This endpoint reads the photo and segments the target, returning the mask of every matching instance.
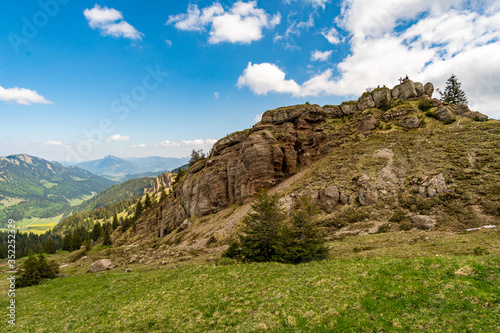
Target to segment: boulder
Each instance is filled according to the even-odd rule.
[[[114,267],[114,266],[110,259],[102,259],[98,261],[91,264],[88,269],[88,272],[93,273],[107,270],[115,268]]]
[[[419,97],[418,96],[414,82],[410,80],[406,80],[398,86],[399,90],[399,95],[400,95],[402,99],[407,100],[412,98]]]
[[[435,220],[430,217],[426,215],[415,215],[417,216],[413,216],[412,219],[413,222],[417,228],[426,229],[430,229],[434,227],[435,227],[436,223]]]
[[[331,213],[337,204],[339,203],[340,197],[339,189],[335,186],[328,186],[320,192],[319,196],[321,204],[324,206],[325,210],[329,213]]]
[[[416,128],[420,127],[420,122],[417,116],[411,116],[405,118],[399,122],[399,126],[407,128]]]
[[[375,107],[379,108],[383,108],[388,106],[391,101],[391,94],[390,89],[389,89],[385,87],[383,88],[378,88],[372,92],[372,97],[375,104]]]
[[[462,103],[458,103],[456,107],[456,113],[459,115],[473,119],[477,121],[484,121],[488,120],[488,116],[485,115],[477,111],[471,111],[467,105]]]
[[[137,259],[137,255],[133,255],[129,261],[129,263],[132,263],[136,261]]]
[[[371,179],[367,174],[362,174],[358,179],[357,181],[357,185],[365,188],[369,186],[369,182]]]
[[[432,107],[438,107],[443,106],[443,104],[441,100],[434,98],[433,99],[432,97],[431,102]]]
[[[471,111],[467,105],[463,103],[458,103],[456,106],[455,110],[458,115],[462,115],[467,112],[469,112]]]
[[[349,203],[349,198],[350,196],[345,190],[341,190],[339,200],[340,198],[340,203],[343,205],[345,205]]]
[[[340,109],[341,109],[343,114],[346,115],[350,115],[358,111],[357,103],[353,102],[344,102],[340,105]]]
[[[285,212],[290,213],[292,210],[294,206],[294,201],[292,197],[288,196],[286,197],[284,197],[280,198],[278,202],[280,206]]]
[[[370,108],[374,108],[376,104],[375,103],[373,98],[371,94],[367,92],[366,92],[362,94],[362,95],[358,100],[358,101],[357,105],[359,110],[365,110]]]
[[[133,271],[134,270],[130,268],[126,268],[128,269],[125,269],[125,273],[129,273]]]
[[[359,120],[359,121],[357,125],[359,130],[364,134],[368,133],[374,129],[377,122],[377,120],[374,115],[369,115]]]
[[[366,206],[374,204],[378,202],[378,194],[376,190],[368,188],[369,189],[361,189],[359,193],[359,201],[361,205]]]
[[[415,89],[418,97],[419,97],[425,94],[425,90],[423,85],[419,82],[415,82]]]
[[[433,98],[432,97],[434,91],[434,87],[432,83],[429,82],[424,85],[424,92],[429,98]]]
[[[445,121],[452,120],[456,118],[454,114],[451,110],[450,108],[444,106],[440,107],[434,112],[435,118],[441,121]]]

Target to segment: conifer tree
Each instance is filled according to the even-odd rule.
[[[105,230],[103,236],[103,245],[112,245],[112,242],[110,236],[109,231]]]
[[[113,216],[112,229],[114,230],[118,228],[119,224],[118,218],[116,213],[115,212]]]
[[[57,265],[48,263],[46,259],[42,253],[39,254],[37,259],[31,252],[28,258],[24,262],[20,273],[20,277],[16,281],[16,287],[24,287],[33,285],[38,284],[44,279],[50,279],[55,278],[58,270]]]
[[[443,93],[439,92],[441,94],[441,98],[444,102],[454,104],[462,103],[467,104],[468,101],[465,92],[461,88],[461,84],[453,73],[447,81],[445,89]]]
[[[62,251],[63,250],[68,251],[72,251],[73,247],[73,242],[72,244],[73,237],[72,233],[69,231],[68,230],[63,239]]]
[[[79,250],[81,247],[82,243],[78,230],[75,230],[74,234],[73,235],[73,240],[72,244],[73,246],[72,250]]]
[[[142,214],[143,209],[142,204],[140,199],[139,199],[136,204],[136,208],[134,218],[137,219],[138,219],[141,214]]]
[[[51,254],[55,253],[56,251],[55,245],[52,237],[49,236],[47,240],[47,242],[45,248],[46,253]]]
[[[162,200],[166,199],[167,195],[165,189],[165,188],[163,185],[161,188],[161,194],[160,201],[164,201]]]
[[[328,249],[325,245],[325,239],[316,225],[313,220],[314,216],[317,212],[315,208],[307,197],[301,197],[299,202],[292,216],[291,227],[285,230],[283,239],[284,243],[280,250],[281,251],[278,255],[281,262],[298,263],[321,259],[324,259],[328,253]]]
[[[145,209],[146,209],[150,208],[152,204],[151,201],[149,194],[150,193],[146,193],[145,202],[144,207],[145,205]]]
[[[101,235],[102,231],[102,228],[100,223],[98,222],[96,222],[92,231],[92,237],[93,241],[97,241]]]
[[[92,247],[91,248],[91,243],[89,238],[87,238],[87,240],[85,242],[85,252],[89,252],[90,251]]]
[[[2,246],[0,246],[0,259],[6,258],[5,257],[5,253]]]
[[[262,189],[256,196],[255,202],[252,206],[253,212],[248,214],[243,221],[245,235],[239,235],[240,242],[231,244],[230,248],[226,251],[225,256],[260,262],[271,261],[276,261],[282,245],[281,237],[282,233],[282,222],[284,219],[284,213],[277,202],[279,198],[277,194],[270,195],[267,191]]]

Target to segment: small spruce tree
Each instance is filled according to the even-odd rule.
[[[87,238],[87,240],[85,242],[85,252],[89,252],[91,249],[92,248],[91,243],[89,238]]]
[[[149,195],[149,193],[146,193],[145,201],[144,206],[145,210],[146,209],[150,208],[152,204],[151,199]]]
[[[138,219],[141,214],[142,214],[143,210],[142,204],[140,199],[139,199],[136,204],[136,208],[134,218],[137,219]]]
[[[82,242],[81,238],[79,234],[78,230],[75,230],[74,234],[73,235],[73,239],[72,246],[73,244],[72,250],[79,250],[81,248]]]
[[[92,231],[92,237],[93,241],[97,241],[101,235],[102,233],[102,228],[100,223],[98,222],[96,222]]]
[[[314,222],[314,215],[318,212],[307,197],[301,197],[293,214],[290,228],[286,229],[283,239],[284,245],[280,248],[282,252],[279,255],[281,261],[291,263],[300,263],[323,259],[328,255],[328,249],[325,245],[325,240],[321,232]]]
[[[446,88],[445,86],[444,92],[439,91],[442,101],[448,103],[455,104],[462,103],[467,104],[468,101],[465,92],[461,88],[461,84],[453,73],[448,79],[446,83]]]
[[[54,254],[56,251],[55,244],[52,237],[48,237],[47,242],[45,246],[45,249],[46,253],[50,254]]]
[[[109,231],[105,230],[107,231],[104,231],[103,238],[103,245],[112,245],[112,243]]]
[[[160,201],[164,201],[162,200],[166,199],[167,195],[165,189],[165,188],[163,185],[161,188],[161,194]]]
[[[72,232],[68,230],[63,239],[62,251],[63,250],[68,251],[72,251],[73,247],[73,241],[72,243],[73,237]]]
[[[243,220],[244,226],[244,235],[239,235],[239,242],[233,242],[225,253],[226,257],[239,258],[245,260],[261,262],[272,261],[278,261],[277,255],[281,252],[282,240],[281,241],[282,230],[282,222],[285,216],[283,211],[278,203],[279,196],[276,194],[270,195],[268,191],[262,189],[256,196],[255,202],[252,206],[253,212],[248,214]]]
[[[119,221],[116,213],[114,213],[113,217],[112,228],[113,230],[117,229],[119,225]]]
[[[37,259],[31,252],[28,257],[25,261],[20,272],[20,277],[16,281],[16,287],[25,287],[41,283],[45,279],[51,279],[55,278],[58,272],[58,267],[56,264],[48,262],[42,253],[39,254]]]

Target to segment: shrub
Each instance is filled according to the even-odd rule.
[[[386,223],[379,226],[377,233],[384,233],[388,232],[391,228],[391,224],[390,223]]]
[[[27,260],[24,262],[20,273],[21,275],[16,281],[16,286],[20,288],[34,285],[39,284],[45,279],[51,279],[55,278],[58,271],[58,265],[53,262],[49,263],[41,252],[36,258],[31,252]]]
[[[414,224],[410,221],[405,221],[399,224],[399,229],[403,231],[407,231],[412,229],[414,226]]]
[[[436,115],[431,111],[426,111],[425,114],[427,117],[436,118]]]
[[[430,100],[423,100],[418,104],[418,108],[422,111],[425,112],[432,108],[432,104]]]
[[[455,122],[457,120],[455,119],[446,119],[444,122],[445,125],[451,124]]]
[[[403,221],[406,217],[406,215],[404,211],[400,209],[399,209],[391,216],[389,220],[390,222],[394,222],[398,223]]]

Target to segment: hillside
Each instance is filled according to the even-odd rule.
[[[298,197],[308,195],[321,211],[316,217],[330,236],[404,230],[416,227],[423,228],[456,231],[488,224],[499,224],[500,190],[499,160],[500,122],[468,109],[466,105],[450,105],[431,98],[433,91],[432,84],[423,84],[407,81],[392,89],[380,88],[362,95],[358,101],[345,102],[338,106],[298,105],[265,112],[261,121],[250,129],[232,134],[220,140],[215,144],[209,157],[190,167],[186,175],[174,185],[172,194],[155,209],[142,216],[137,223],[137,233],[114,234],[119,245],[149,240],[191,249],[204,250],[210,239],[211,246],[227,244],[238,230],[238,223],[249,209],[248,203],[261,187],[277,190],[283,195],[281,201],[287,212],[293,208]]]
[[[127,181],[110,187],[91,198],[83,202],[74,209],[77,211],[90,211],[102,207],[106,207],[122,200],[137,196],[140,196],[144,194],[144,190],[150,188],[153,182],[153,178],[147,177],[143,178],[132,179]]]
[[[109,187],[113,182],[105,178],[93,174],[77,167],[65,167],[55,162],[50,162],[37,157],[22,154],[0,157],[0,223],[6,223],[7,219],[21,220],[29,217],[47,218],[56,216],[70,211],[72,206],[77,205],[85,199]]]

